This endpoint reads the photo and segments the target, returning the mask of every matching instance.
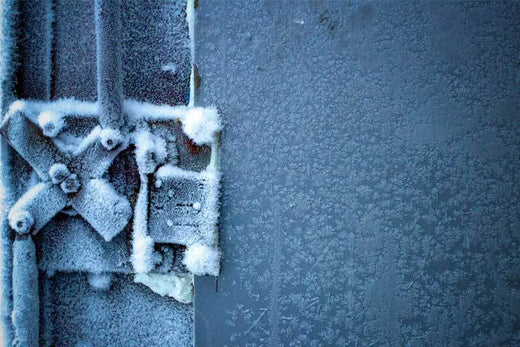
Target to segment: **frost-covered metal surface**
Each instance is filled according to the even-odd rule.
[[[203,278],[196,279],[196,341],[198,345],[409,345],[520,345],[520,188],[520,95],[520,6],[518,2],[410,2],[328,1],[283,2],[267,0],[244,3],[200,1],[197,11],[196,61],[200,75],[199,102],[219,105],[226,130],[222,138],[223,195],[221,213],[222,272],[218,280]]]
[[[19,164],[4,163],[13,170],[25,169],[30,175],[20,180],[26,190],[17,196],[16,204],[8,207],[9,226],[16,234],[13,247],[13,269],[13,322],[16,344],[35,346],[40,339],[39,332],[32,329],[53,298],[45,298],[40,302],[36,283],[53,282],[57,272],[85,272],[92,290],[110,291],[114,274],[136,274],[135,282],[146,285],[160,296],[168,295],[188,305],[193,301],[192,289],[193,275],[218,275],[219,259],[217,231],[219,180],[216,161],[217,137],[220,125],[216,111],[182,106],[155,105],[119,100],[119,107],[103,108],[103,102],[111,103],[110,97],[104,97],[96,104],[69,99],[51,102],[13,101],[0,126],[0,133],[20,157]],[[193,143],[201,139],[212,146],[210,162],[201,172],[180,168],[175,132],[188,125],[198,130],[194,133],[185,131]],[[49,319],[44,313],[41,324],[44,334],[55,328],[56,318],[51,311]],[[134,167],[122,171],[110,169],[117,158]],[[184,330],[172,333],[191,340],[185,333],[192,328],[175,320],[174,325],[184,325]],[[120,124],[121,129],[103,128],[103,115],[109,115],[108,124]],[[41,338],[42,344],[54,344],[60,338],[53,335]],[[39,274],[33,238],[39,240],[39,268],[44,271]],[[117,314],[126,310],[126,297],[112,299],[121,301]],[[143,321],[142,313],[130,310],[136,322]],[[163,326],[141,328],[143,336]],[[132,245],[129,258],[126,238],[116,238],[121,232]],[[152,313],[158,308],[158,302],[147,309]],[[79,342],[79,334],[65,337]],[[31,285],[33,290],[25,295],[23,289]],[[113,118],[119,113],[124,114],[123,121]],[[77,120],[88,121],[83,126],[76,124]],[[78,317],[70,317],[71,322],[83,316],[77,311]],[[161,227],[161,237],[153,232]],[[132,175],[139,177],[137,182],[132,182]],[[172,314],[176,314],[176,307],[171,305]],[[123,334],[118,329],[111,334]],[[168,340],[171,335],[165,334],[164,339]],[[161,339],[148,341],[154,344]],[[137,198],[132,198],[138,188]],[[15,189],[8,187],[10,194]]]
[[[66,2],[49,0],[36,3],[4,2],[1,6],[1,98],[2,183],[5,188],[2,221],[2,322],[5,327],[3,345],[108,345],[121,346],[190,345],[193,341],[193,275],[218,274],[219,260],[217,229],[219,182],[218,165],[218,134],[222,128],[216,108],[187,107],[191,64],[191,53],[185,1],[158,1],[152,2],[105,0]],[[168,206],[162,206],[162,215],[149,218],[154,207],[150,201],[168,201]],[[163,218],[172,218],[162,231],[162,240],[150,233],[164,222]]]
[[[192,346],[192,310],[190,305],[180,303],[170,298],[160,296],[141,284],[132,284],[132,276],[115,275],[109,291],[93,291],[88,282],[84,273],[58,273],[50,282],[49,287],[44,290],[47,301],[52,307],[54,345],[60,346]]]
[[[178,1],[152,1],[126,0],[122,2],[123,48],[123,62],[124,84],[127,97],[157,104],[171,104],[173,100],[180,100],[174,103],[188,102],[189,93],[189,79],[191,67],[191,60],[188,29],[186,21],[186,0]]]

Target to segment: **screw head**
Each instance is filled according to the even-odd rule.
[[[34,219],[30,212],[23,210],[11,210],[8,217],[10,227],[19,234],[25,234],[29,232],[34,223]]]
[[[117,146],[123,142],[123,137],[120,131],[115,129],[107,128],[106,128],[101,131],[100,136],[100,141],[103,146],[104,147],[108,150],[112,150],[116,148]]]
[[[76,174],[71,174],[60,184],[60,188],[67,194],[74,193],[78,192],[81,186],[81,185],[78,178]]]
[[[44,135],[48,137],[56,137],[61,131],[65,125],[65,121],[62,114],[51,111],[45,111],[40,113],[38,117],[38,123],[43,132]]]
[[[49,170],[49,175],[51,178],[52,183],[57,184],[62,182],[70,175],[70,171],[68,169],[65,164],[59,163],[54,163]]]

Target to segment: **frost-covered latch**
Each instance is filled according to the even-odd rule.
[[[122,62],[122,9],[120,0],[94,0],[95,18],[97,78],[97,102],[90,102],[73,99],[41,100],[17,100],[13,96],[3,118],[0,133],[12,149],[2,153],[3,175],[9,190],[7,199],[11,205],[7,217],[8,226],[14,231],[12,274],[12,320],[15,333],[13,344],[35,346],[39,343],[39,291],[38,276],[52,277],[57,272],[81,272],[92,290],[110,290],[112,279],[131,276],[139,289],[143,284],[162,296],[170,296],[185,304],[193,301],[193,275],[219,275],[219,256],[217,231],[219,186],[218,155],[221,124],[216,108],[194,107],[194,72],[193,65],[189,106],[158,105],[124,98]],[[193,32],[193,3],[188,9],[189,31]],[[17,92],[5,93],[6,99]],[[3,243],[9,245],[7,235]]]
[[[221,126],[217,110],[210,108],[192,108],[184,106],[159,106],[128,100],[123,103],[126,125],[120,129],[104,128],[98,123],[98,104],[67,99],[51,102],[17,101],[11,104],[0,131],[17,153],[30,165],[37,177],[34,184],[22,195],[8,213],[9,226],[19,235],[36,234],[59,212],[78,213],[107,243],[132,223],[132,251],[131,260],[137,281],[156,287],[163,285],[154,269],[163,261],[157,245],[171,244],[185,247],[182,263],[186,271],[195,275],[217,275],[219,271],[219,260],[217,231],[219,180],[217,163],[219,134]],[[139,180],[137,197],[132,202],[128,189],[117,189],[113,186],[122,184],[108,173],[112,163],[121,154],[134,157]],[[211,152],[207,166],[199,170],[187,170],[179,166],[179,157],[189,157],[189,150],[205,145]],[[178,146],[183,146],[183,156],[179,154]],[[182,143],[175,134],[185,136]]]

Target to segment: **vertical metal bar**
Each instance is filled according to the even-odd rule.
[[[46,100],[50,100],[52,95],[52,83],[53,53],[54,29],[53,31],[54,15],[53,0],[46,0],[45,3],[45,52],[46,50],[45,59],[45,88]]]
[[[19,1],[19,15],[17,36],[16,38],[18,51],[17,56],[18,63],[16,67],[17,82],[16,83],[16,94],[17,98],[48,100],[51,94],[51,51],[53,38],[52,25],[53,17],[52,4],[52,0],[45,0],[41,1]]]
[[[121,4],[120,0],[95,0],[95,21],[97,46],[97,85],[99,109],[99,119],[100,123],[103,128],[110,128],[119,129],[123,126],[124,122],[122,111],[123,93],[121,67]]]
[[[13,310],[12,319],[15,330],[15,339],[13,344],[19,346],[38,346],[39,342],[39,312],[38,273],[35,246],[30,235],[18,235],[13,244]]]
[[[14,330],[9,318],[11,317],[13,305],[12,298],[12,241],[11,237],[12,233],[7,221],[7,210],[13,203],[13,191],[16,186],[14,183],[11,163],[12,159],[12,150],[7,143],[6,139],[2,136],[0,139],[0,166],[2,185],[5,188],[3,200],[4,207],[0,216],[2,219],[0,223],[0,241],[1,255],[0,277],[1,283],[0,288],[1,292],[0,301],[0,337],[1,339],[0,344],[11,345],[14,335]],[[14,65],[14,58],[16,54],[16,36],[15,38],[18,7],[18,1],[14,0],[3,0],[0,6],[0,29],[2,33],[0,36],[0,52],[2,56],[0,63],[0,118],[2,121],[10,102],[14,99],[15,82]]]

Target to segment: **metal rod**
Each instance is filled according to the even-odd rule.
[[[38,273],[35,246],[30,235],[17,235],[13,245],[13,268],[12,279],[13,301],[13,313],[12,318],[15,334],[13,345],[20,346],[39,346],[39,312]]]
[[[123,94],[121,66],[121,4],[120,0],[95,0],[95,21],[97,46],[97,87],[99,107],[99,119],[100,123],[103,128],[110,128],[119,129],[123,126],[124,122],[122,110]]]

